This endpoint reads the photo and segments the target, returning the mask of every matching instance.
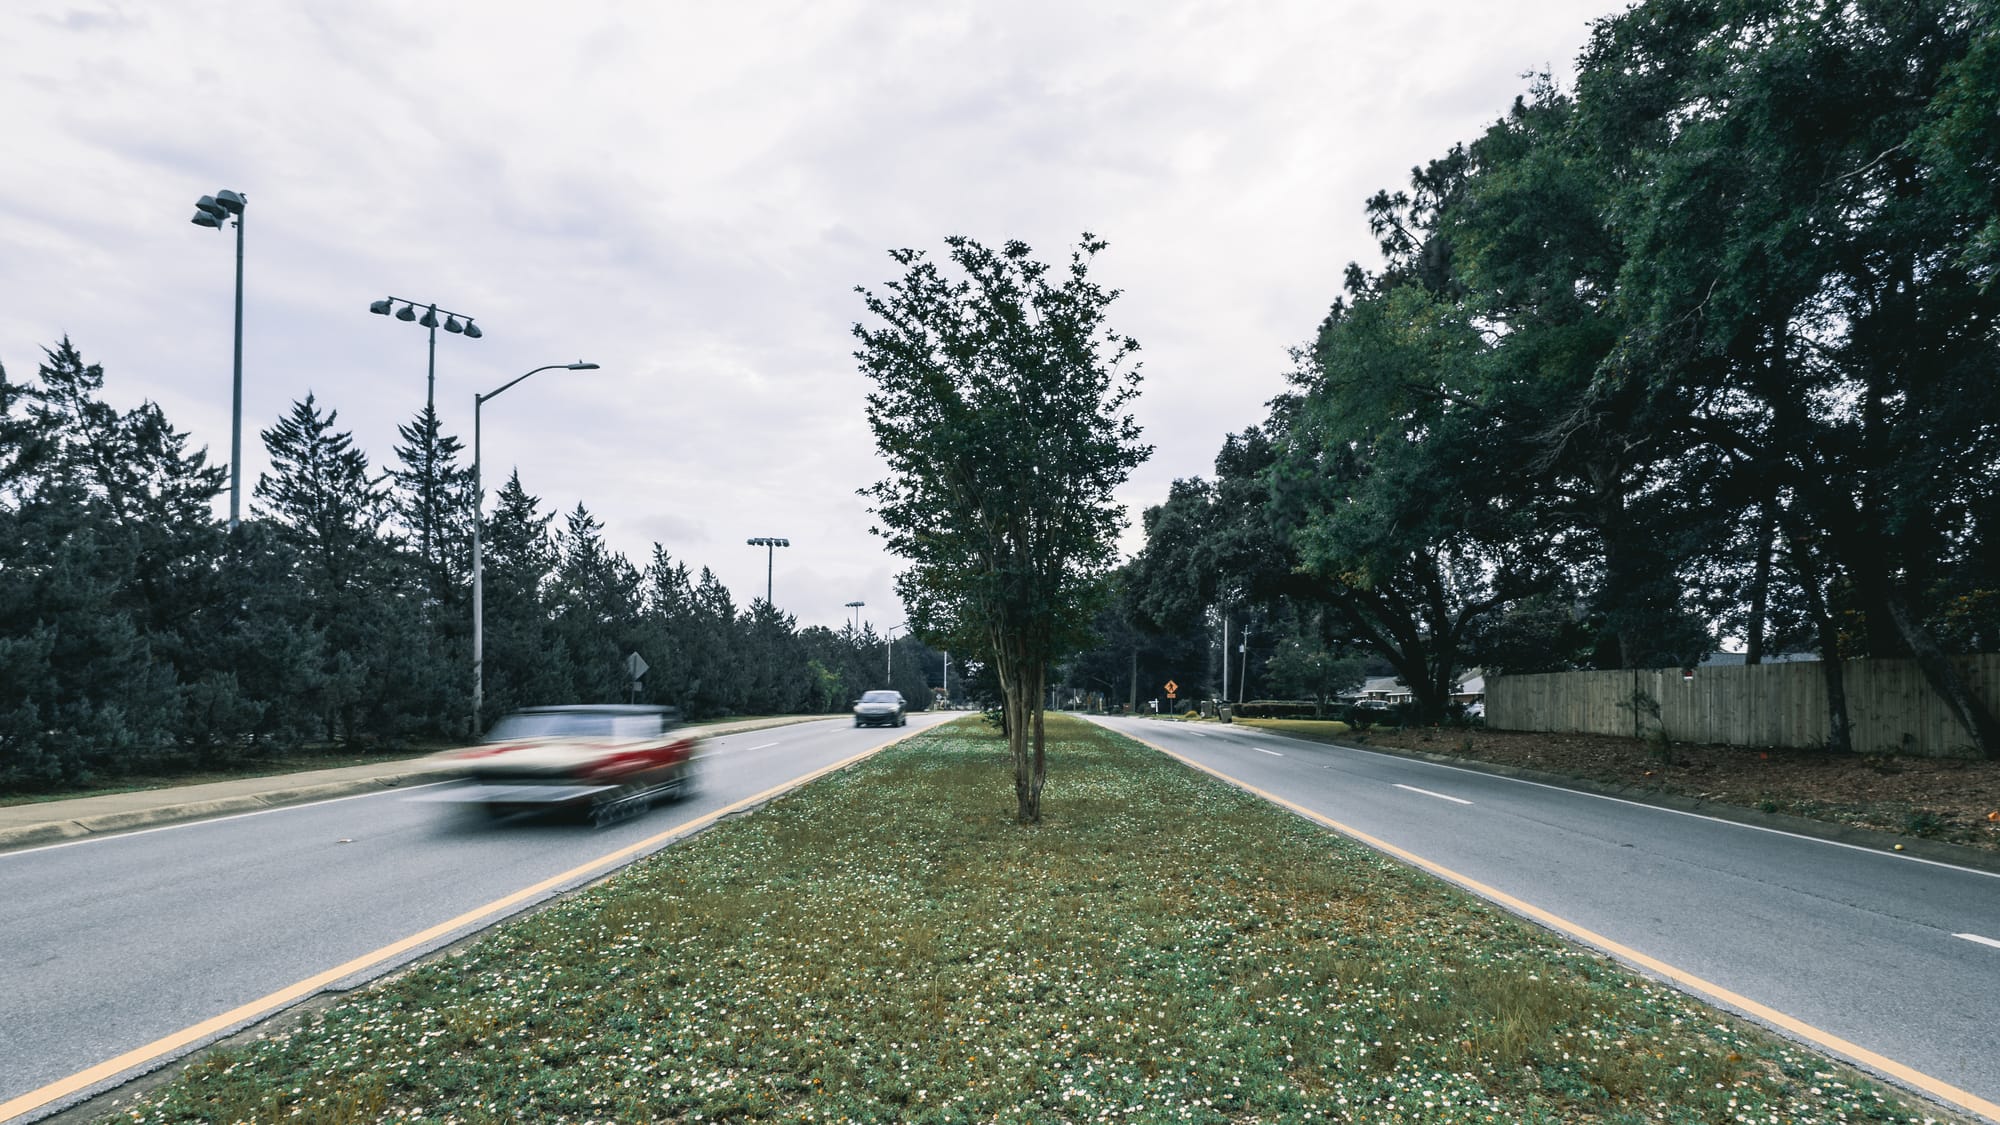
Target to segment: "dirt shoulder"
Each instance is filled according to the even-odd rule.
[[[1799,817],[2000,852],[2000,761],[1839,755],[1815,751],[1651,742],[1606,736],[1448,728],[1374,729],[1340,735],[1338,742],[1408,750],[1582,779],[1639,793],[1652,793]]]

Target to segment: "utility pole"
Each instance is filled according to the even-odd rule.
[[[1247,650],[1248,638],[1252,629],[1246,624],[1245,629],[1241,631],[1239,643],[1239,651],[1241,655],[1241,664],[1237,690],[1237,703],[1242,704],[1247,687],[1247,663],[1248,655]]]
[[[1225,610],[1222,625],[1222,681],[1221,700],[1226,703],[1229,698],[1229,662],[1230,614]]]

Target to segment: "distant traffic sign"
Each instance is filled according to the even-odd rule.
[[[1164,687],[1167,694],[1170,698],[1174,697],[1179,687],[1175,681],[1170,680],[1165,683]]]

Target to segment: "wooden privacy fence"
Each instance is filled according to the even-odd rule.
[[[1701,667],[1688,677],[1679,669],[1600,671],[1490,677],[1485,684],[1488,724],[1496,729],[1607,734],[1690,742],[1755,746],[1806,747],[1824,745],[1829,731],[1824,673],[1817,661],[1770,664]],[[1973,753],[1972,739],[1929,685],[1913,659],[1859,659],[1842,665],[1855,751],[1945,756]],[[1953,658],[1973,695],[1991,709],[2000,709],[2000,654]]]

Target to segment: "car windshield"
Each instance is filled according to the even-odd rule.
[[[591,738],[626,739],[647,737],[659,732],[658,716],[578,711],[573,712],[557,711],[512,714],[500,719],[487,733],[486,742],[500,742],[547,738]]]
[[[861,702],[876,703],[895,703],[899,701],[899,697],[897,693],[890,691],[871,691],[864,694]]]

